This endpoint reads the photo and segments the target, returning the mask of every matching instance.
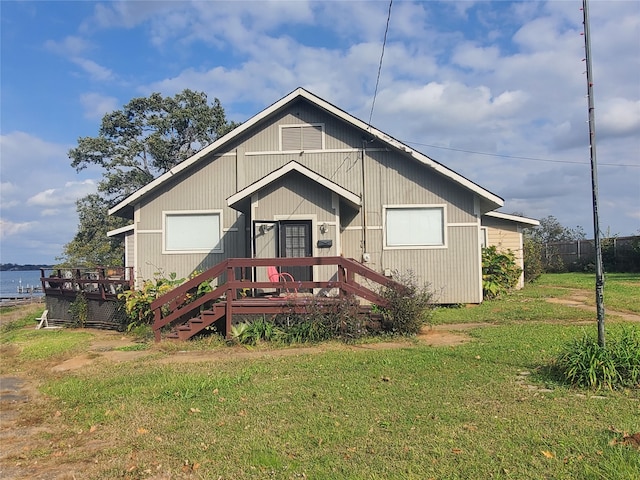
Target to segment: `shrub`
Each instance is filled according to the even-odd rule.
[[[525,236],[523,244],[524,277],[526,282],[532,283],[536,281],[544,272],[543,257],[542,259],[543,249],[543,245],[539,242],[527,236]]]
[[[85,326],[88,319],[88,302],[84,292],[79,292],[76,296],[75,300],[70,304],[69,309],[69,313],[71,317],[73,322],[73,326],[77,328],[82,328]]]
[[[416,335],[423,326],[430,321],[433,311],[433,294],[427,285],[418,286],[414,272],[403,274],[394,272],[393,277],[396,283],[385,286],[378,292],[387,302],[387,307],[380,309],[383,316],[382,329],[389,333],[401,335]]]
[[[161,272],[156,272],[153,280],[144,280],[142,288],[134,290],[128,290],[118,295],[119,299],[124,300],[124,305],[129,321],[128,330],[130,331],[136,327],[142,325],[149,325],[153,323],[154,317],[151,307],[152,302],[166,293],[183,283],[185,279],[177,279],[176,273],[171,273],[168,278],[164,277]]]
[[[620,331],[619,336],[609,335],[607,347],[601,347],[594,336],[586,333],[579,339],[566,346],[557,359],[555,366],[564,380],[575,386],[595,389],[629,387],[636,388],[640,387],[640,332],[634,328],[625,328]]]
[[[366,319],[359,315],[359,306],[357,301],[354,297],[346,296],[337,301],[330,303],[320,302],[310,298],[303,313],[285,313],[276,315],[268,319],[264,316],[260,317],[249,317],[231,327],[231,339],[238,344],[254,345],[261,341],[269,341],[286,344],[301,343],[314,343],[332,339],[339,339],[348,343],[367,335]]]
[[[496,246],[491,246],[484,249],[482,254],[483,288],[483,295],[485,299],[495,298],[507,292],[516,286],[520,277],[522,270],[516,265],[515,256],[513,252],[509,250],[505,251],[498,251]]]

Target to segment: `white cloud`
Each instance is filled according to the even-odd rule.
[[[120,105],[120,103],[117,98],[93,92],[81,94],[80,99],[81,104],[85,110],[84,114],[85,118],[96,120],[101,119],[105,114],[118,109]]]
[[[67,57],[68,56],[75,57],[83,55],[84,53],[92,48],[92,44],[84,38],[78,36],[70,35],[60,41],[48,40],[45,43],[45,48],[50,51],[59,55]]]
[[[46,207],[50,209],[53,207],[57,208],[66,206],[75,205],[75,202],[80,198],[96,191],[96,185],[93,180],[88,179],[80,182],[67,182],[63,188],[51,188],[37,193],[27,200],[27,205],[32,206]],[[49,210],[49,216],[52,210]]]
[[[596,126],[599,135],[601,133],[612,136],[640,135],[640,100],[635,101],[623,98],[611,98],[604,102],[602,106],[596,110],[597,119]]]
[[[109,69],[100,65],[92,60],[80,57],[74,57],[70,60],[80,67],[94,80],[99,81],[106,81],[113,80],[115,77],[113,72]]]
[[[20,235],[27,232],[33,228],[35,224],[34,222],[14,222],[0,218],[0,238],[4,238],[9,237]]]

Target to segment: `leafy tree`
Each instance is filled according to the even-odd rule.
[[[108,205],[102,197],[96,194],[91,194],[79,199],[76,203],[79,220],[78,230],[72,241],[65,245],[62,256],[56,259],[62,262],[61,266],[75,267],[80,266],[123,266],[124,254],[121,240],[107,237],[107,231],[126,226],[127,220],[108,216]]]
[[[547,246],[548,243],[557,242],[581,240],[586,239],[586,235],[581,225],[574,228],[565,227],[559,222],[555,216],[550,215],[540,219],[540,225],[532,228],[526,229],[524,233],[525,278],[529,281],[535,280],[542,271],[563,271],[565,266],[557,251]],[[527,269],[527,262],[531,268]],[[542,268],[538,267],[542,264]]]
[[[586,234],[581,226],[577,226],[574,228],[565,227],[559,222],[555,216],[551,215],[540,219],[540,225],[526,230],[528,236],[535,241],[542,244],[553,242],[579,240],[586,239]]]
[[[107,114],[103,117],[98,137],[82,137],[78,139],[78,146],[68,151],[73,166],[78,172],[93,164],[104,168],[103,177],[97,189],[111,204],[115,204],[217,139],[238,125],[233,122],[228,122],[223,108],[217,98],[209,106],[205,92],[195,92],[187,89],[173,97],[164,97],[156,92],[147,97],[134,98],[121,109]]]
[[[77,206],[80,222],[77,234],[69,244],[65,245],[63,255],[59,260],[75,266],[102,264],[107,265],[121,265],[123,255],[121,242],[110,240],[105,236],[108,230],[123,226],[123,221],[109,218],[107,214],[108,208],[116,204],[157,177],[191,156],[237,126],[226,119],[225,111],[217,98],[209,105],[206,93],[186,89],[172,97],[164,97],[156,92],[147,97],[134,98],[120,109],[104,115],[97,137],[79,137],[77,146],[69,151],[72,167],[79,171],[93,165],[101,167],[103,171],[102,178],[98,185],[98,193],[78,200]]]

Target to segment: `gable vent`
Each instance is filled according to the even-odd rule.
[[[281,131],[281,147],[282,151],[323,150],[323,125],[294,125],[292,126],[282,126]]]

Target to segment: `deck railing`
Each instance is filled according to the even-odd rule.
[[[116,298],[119,292],[133,288],[133,267],[102,267],[84,268],[40,268],[42,289],[45,295],[62,296],[83,292],[88,298],[98,297],[104,300]]]
[[[298,291],[305,289],[336,290],[339,296],[353,295],[380,306],[385,306],[386,302],[378,293],[380,287],[394,285],[402,289],[401,285],[352,259],[341,257],[303,257],[301,258],[271,258],[267,259],[237,258],[228,259],[193,278],[152,302],[151,309],[154,313],[153,329],[157,341],[161,338],[160,332],[163,327],[188,320],[201,311],[206,305],[211,303],[224,304],[225,312],[225,329],[228,336],[231,328],[234,304],[239,304],[240,299],[246,304],[250,302],[250,298],[240,298],[239,292],[255,292],[266,289],[288,289],[292,287],[291,282],[276,282],[251,280],[256,269],[260,267],[311,267],[316,266],[333,267],[333,273],[324,272],[325,281],[294,281],[295,287]],[[204,283],[212,284],[212,291],[192,300],[196,291]],[[290,299],[291,303],[309,301],[303,297],[296,299]]]

